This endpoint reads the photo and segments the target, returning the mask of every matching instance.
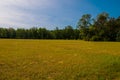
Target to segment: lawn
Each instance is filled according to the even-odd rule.
[[[0,39],[0,80],[120,80],[120,43],[118,42],[89,42],[78,40],[32,40],[8,39]]]

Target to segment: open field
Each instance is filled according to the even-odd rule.
[[[118,42],[88,42],[77,40],[9,40],[1,39],[0,42],[0,80],[120,80],[120,43]]]

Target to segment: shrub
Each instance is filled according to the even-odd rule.
[[[94,36],[92,36],[90,40],[91,41],[100,41],[100,37],[96,35]]]

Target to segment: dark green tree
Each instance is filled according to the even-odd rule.
[[[77,26],[79,29],[84,28],[89,28],[90,24],[91,26],[91,19],[92,21],[91,16],[90,14],[86,14],[82,16],[82,17],[78,22]]]
[[[9,36],[8,30],[5,28],[0,28],[0,37],[3,38],[8,38]]]
[[[23,28],[18,28],[16,31],[16,38],[21,39],[25,39],[26,37],[26,30]]]
[[[69,25],[65,27],[64,32],[64,37],[67,39],[74,39],[74,31],[72,27],[72,26]]]
[[[15,29],[11,28],[9,28],[7,29],[8,33],[8,38],[16,38],[16,33]]]
[[[80,30],[80,37],[81,39],[88,40],[87,36],[88,36],[88,31],[89,31],[89,28],[92,24],[91,24],[92,19],[91,19],[91,15],[90,14],[86,14],[82,16],[82,18],[78,22],[77,26],[79,29]],[[87,38],[87,39],[86,39]]]
[[[115,40],[120,42],[120,30],[117,34],[116,38],[117,39]]]

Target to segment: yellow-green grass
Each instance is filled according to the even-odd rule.
[[[88,42],[77,40],[19,40],[1,39],[0,42],[0,80],[120,80],[120,43],[118,42]]]

